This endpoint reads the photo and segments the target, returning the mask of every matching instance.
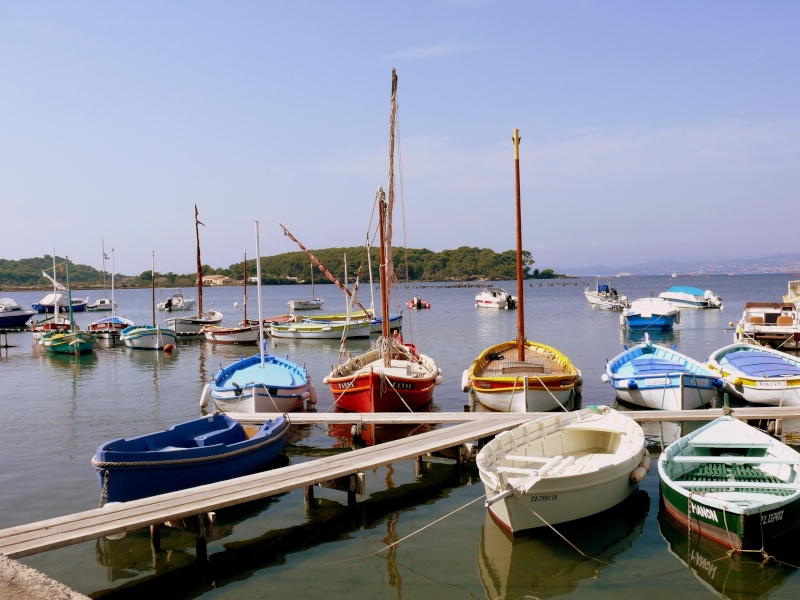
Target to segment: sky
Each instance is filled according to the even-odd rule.
[[[503,251],[515,249],[515,177],[512,135],[519,128],[523,248],[532,252],[537,268],[563,270],[588,265],[629,265],[665,258],[689,261],[800,252],[796,231],[800,173],[800,1],[471,0],[207,1],[118,0],[113,2],[0,0],[0,258],[17,260],[54,253],[101,269],[103,246],[117,273],[135,275],[149,270],[153,251],[157,272],[191,273],[196,269],[194,204],[199,208],[202,263],[223,268],[255,255],[254,221],[259,220],[262,257],[298,250],[278,226],[281,222],[309,249],[364,245],[377,189],[388,184],[391,70],[398,69],[395,245],[439,251],[467,246]]]

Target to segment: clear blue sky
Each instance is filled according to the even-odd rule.
[[[0,258],[17,259],[52,253],[101,268],[101,239],[115,251],[117,273],[136,274],[149,269],[153,249],[157,271],[187,273],[195,270],[193,204],[199,205],[203,262],[219,268],[256,254],[252,221],[260,219],[262,256],[297,250],[277,225],[282,222],[309,248],[359,245],[364,241],[376,188],[387,183],[390,70],[397,67],[402,179],[398,181],[395,243],[438,251],[466,245],[505,251],[515,247],[513,129],[520,128],[524,243],[541,268],[627,264],[665,257],[683,260],[796,252],[800,169],[800,3],[795,1],[491,1],[477,0],[375,1],[119,1],[109,2],[0,0]]]

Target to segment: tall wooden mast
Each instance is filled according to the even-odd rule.
[[[195,211],[196,241],[197,276],[198,304],[198,315],[202,316],[203,312],[203,279],[199,237],[199,227],[202,223],[199,221],[197,204],[194,205]]]
[[[518,331],[517,340],[518,360],[522,363],[525,359],[524,305],[524,287],[522,261],[522,233],[521,210],[520,171],[519,158],[519,146],[521,140],[518,129],[514,129],[514,135],[513,140],[514,144],[515,164],[516,194],[516,256],[518,311],[518,322],[517,327]]]

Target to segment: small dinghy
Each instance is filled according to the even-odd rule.
[[[259,471],[282,453],[289,441],[290,423],[283,417],[269,420],[252,435],[238,422],[224,414],[213,414],[175,425],[166,430],[130,438],[120,438],[101,444],[92,460],[102,492],[101,502],[124,502],[212,483],[246,475]]]
[[[696,533],[734,550],[764,551],[770,543],[780,538],[792,538],[800,525],[800,454],[789,446],[730,415],[724,415],[672,443],[661,453],[658,463],[663,510],[691,533]]]
[[[495,521],[514,535],[527,530],[579,519],[602,512],[620,503],[633,493],[650,468],[651,461],[645,443],[643,430],[633,419],[606,405],[561,413],[527,422],[512,430],[499,434],[478,453],[476,462],[486,493],[486,505]]]

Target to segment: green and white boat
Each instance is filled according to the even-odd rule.
[[[663,511],[688,529],[736,551],[761,550],[777,540],[793,533],[800,527],[800,453],[773,437],[729,415],[724,415],[670,444],[662,453],[658,462]]]

